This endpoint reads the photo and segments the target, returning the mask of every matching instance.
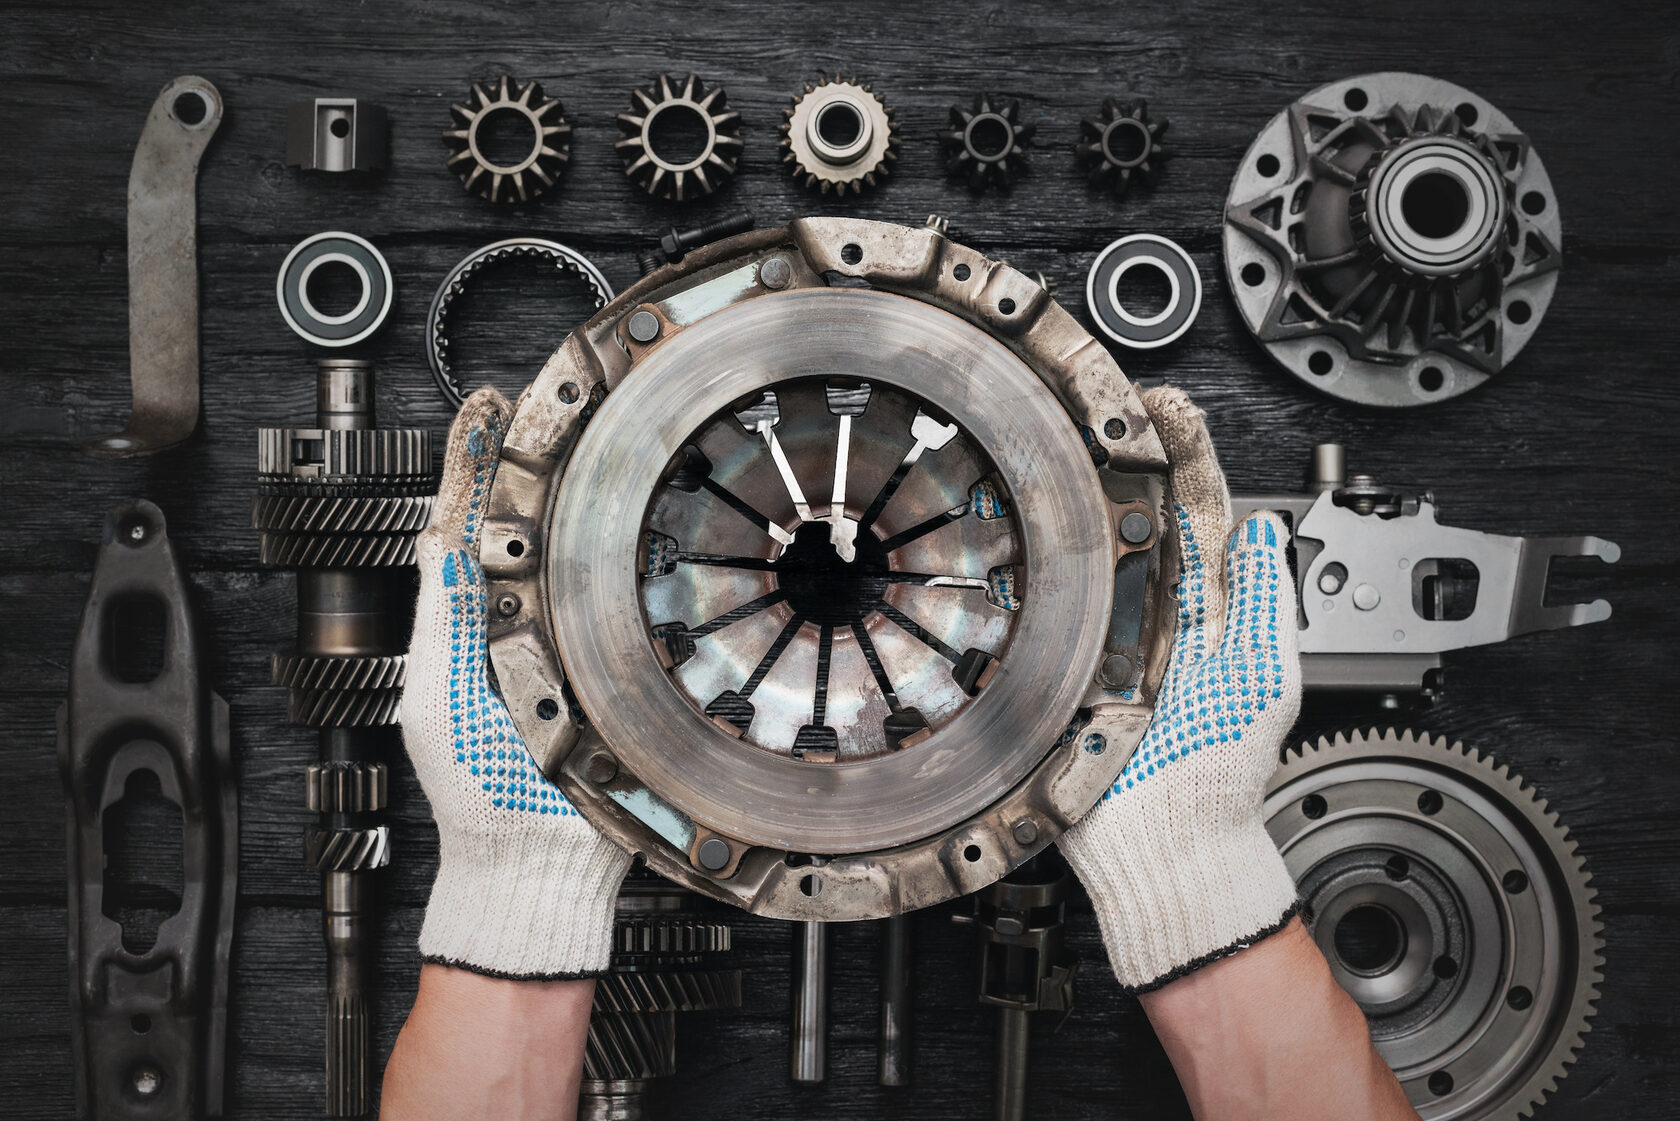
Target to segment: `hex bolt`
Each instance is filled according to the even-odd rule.
[[[1033,844],[1037,840],[1038,832],[1036,824],[1029,820],[1021,820],[1013,826],[1013,835],[1017,842],[1024,846]]]
[[[938,213],[929,215],[924,224],[927,229],[942,237],[948,237],[949,231],[949,221],[947,217]]]
[[[777,256],[764,261],[759,268],[759,282],[767,289],[778,290],[786,288],[792,280],[792,266],[785,257]]]
[[[1380,592],[1371,584],[1360,584],[1354,589],[1352,597],[1355,607],[1362,611],[1370,611],[1375,609],[1381,602]]]
[[[667,230],[660,239],[659,248],[669,262],[677,262],[689,250],[729,236],[744,232],[752,228],[754,221],[753,213],[746,211],[737,211],[724,216],[718,220],[687,229],[680,229],[674,226]]]
[[[1335,595],[1343,588],[1343,577],[1327,568],[1319,577],[1319,590],[1326,595]]]
[[[510,593],[500,596],[497,600],[497,609],[499,614],[504,617],[510,617],[516,614],[520,607],[520,599],[515,595]]]
[[[729,844],[718,837],[710,837],[698,847],[697,857],[700,867],[707,871],[716,872],[726,868],[732,856]]]
[[[596,785],[602,785],[613,780],[618,775],[618,764],[616,760],[610,753],[600,752],[591,757],[586,765],[585,776],[592,783]]]
[[[1140,545],[1148,540],[1153,532],[1153,526],[1147,515],[1137,510],[1124,515],[1120,525],[1120,535],[1125,542],[1132,545]]]
[[[631,338],[638,343],[648,343],[657,338],[661,330],[660,319],[650,311],[643,309],[636,312],[630,316],[627,327]]]

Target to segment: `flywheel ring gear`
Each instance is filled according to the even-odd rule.
[[[1246,152],[1231,185],[1225,209],[1224,250],[1229,285],[1245,324],[1278,363],[1303,382],[1340,399],[1393,409],[1439,402],[1469,391],[1506,367],[1531,340],[1558,284],[1562,239],[1557,195],[1528,137],[1492,103],[1453,83],[1409,73],[1374,73],[1346,79],[1315,89],[1272,118]]]
[[[632,110],[615,118],[624,136],[615,143],[628,177],[650,195],[678,202],[711,195],[734,176],[743,146],[740,114],[729,108],[724,87],[708,87],[694,74],[687,75],[679,89],[667,74],[658,75],[652,88],[632,90]],[[678,120],[685,116],[700,123],[706,135],[694,154],[665,151],[657,138],[659,117]]]
[[[1556,1087],[1589,1031],[1602,977],[1602,937],[1594,889],[1569,832],[1532,788],[1502,763],[1444,738],[1387,730],[1338,735],[1290,750],[1269,783],[1265,804],[1267,828],[1302,890],[1311,928],[1336,977],[1365,1010],[1376,1045],[1425,1121],[1479,1121],[1525,1117]]]
[[[888,164],[897,159],[899,140],[891,109],[869,83],[860,83],[856,78],[819,76],[815,84],[807,83],[787,108],[780,128],[784,162],[791,165],[795,179],[825,195],[832,191],[838,198],[873,187],[889,173]]]
[[[520,399],[489,501],[481,553],[492,600],[510,607],[491,622],[491,656],[512,715],[539,764],[603,833],[682,886],[769,916],[859,920],[925,906],[988,885],[1053,840],[1107,789],[1146,728],[1170,643],[1172,548],[1164,451],[1135,391],[1108,354],[1030,277],[928,229],[815,217],[718,242],[639,282],[571,336]]]
[[[572,126],[566,121],[560,101],[545,96],[536,80],[520,85],[510,75],[499,77],[494,95],[482,84],[474,82],[466,102],[451,105],[453,127],[443,132],[442,141],[451,152],[446,165],[459,176],[466,191],[493,203],[526,203],[540,196],[557,183],[569,160]],[[489,157],[481,145],[480,129],[495,116],[521,116],[531,130],[531,147],[519,160],[504,164]]]

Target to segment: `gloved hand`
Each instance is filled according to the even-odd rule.
[[[1301,703],[1295,596],[1286,559],[1287,530],[1275,514],[1253,514],[1231,532],[1230,497],[1200,410],[1178,389],[1163,386],[1142,396],[1167,452],[1182,558],[1177,635],[1150,729],[1108,794],[1060,840],[1061,849],[1092,898],[1114,971],[1129,992],[1149,991],[1281,929],[1297,909],[1296,887],[1263,825],[1262,794]]]
[[[439,830],[441,858],[419,942],[422,959],[503,978],[553,979],[601,973],[608,966],[616,896],[631,858],[597,832],[538,769],[510,715],[486,677],[486,587],[478,559],[479,529],[511,408],[499,391],[486,387],[470,396],[452,426],[436,505],[417,547],[421,581],[401,712],[405,745],[429,801]]]

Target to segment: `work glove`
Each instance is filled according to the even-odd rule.
[[[601,835],[541,772],[487,676],[487,589],[478,558],[480,527],[511,408],[501,393],[487,386],[470,396],[452,426],[440,485],[430,524],[417,541],[420,588],[401,710],[404,743],[433,811],[440,839],[440,863],[419,941],[422,959],[496,977],[553,979],[597,974],[608,967],[616,897],[631,858]]]
[[[1111,789],[1059,842],[1093,902],[1113,968],[1127,991],[1148,992],[1282,929],[1297,908],[1296,887],[1262,822],[1263,792],[1300,705],[1296,599],[1285,554],[1287,531],[1276,514],[1253,514],[1232,530],[1229,493],[1201,412],[1177,389],[1162,386],[1142,398],[1165,447],[1181,559],[1176,636],[1150,728]]]

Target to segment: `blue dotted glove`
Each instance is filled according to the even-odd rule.
[[[1300,684],[1295,595],[1285,555],[1286,527],[1274,514],[1254,514],[1230,532],[1230,499],[1201,413],[1179,389],[1159,388],[1142,397],[1167,451],[1182,559],[1174,649],[1148,732],[1111,790],[1059,843],[1092,899],[1116,975],[1130,991],[1147,991],[1279,930],[1296,909],[1296,886],[1262,824],[1263,791],[1300,706]]]
[[[495,976],[557,978],[601,972],[609,963],[615,899],[631,858],[599,834],[540,771],[486,674],[486,588],[477,557],[479,529],[510,407],[495,389],[482,389],[468,400],[453,424],[432,522],[418,541],[420,587],[401,715],[405,745],[430,803],[440,833],[440,863],[419,941],[423,959]]]

